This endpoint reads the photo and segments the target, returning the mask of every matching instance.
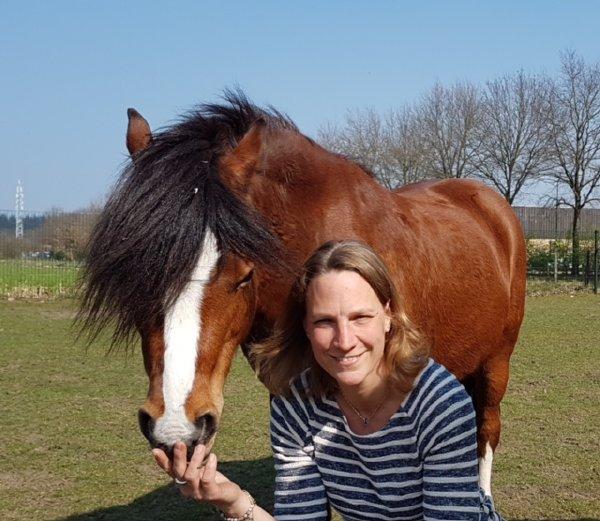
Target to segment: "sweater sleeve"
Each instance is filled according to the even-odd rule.
[[[308,419],[304,405],[299,400],[276,397],[271,400],[271,423],[270,427],[272,448],[274,457],[276,474],[274,516],[277,521],[300,520],[322,521],[329,519],[329,505],[319,470],[314,460],[314,448],[309,434]]]
[[[453,378],[430,399],[424,408],[419,436],[420,448],[423,458],[423,516],[425,521],[453,520],[492,521],[502,521],[501,517],[495,512],[491,498],[485,497],[478,484],[478,468],[475,413],[471,399],[459,382]]]

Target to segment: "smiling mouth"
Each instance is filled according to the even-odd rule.
[[[358,355],[348,356],[337,357],[335,356],[331,356],[336,362],[344,364],[349,364],[355,361],[362,356],[363,353],[362,353]]]

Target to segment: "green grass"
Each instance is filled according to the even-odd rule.
[[[38,260],[6,260],[0,259],[0,296],[28,298],[35,297],[43,297],[73,294],[78,280],[81,264],[70,261]]]
[[[82,264],[73,261],[0,259],[0,297],[27,299],[38,298],[51,298],[59,296],[76,296],[76,291]],[[527,284],[527,293],[531,296],[538,296],[558,294],[587,293],[592,292],[592,282],[586,288],[581,281],[561,280],[556,283],[550,279],[535,277],[530,277]]]
[[[512,359],[511,381],[503,406],[503,436],[495,467],[494,487],[496,501],[507,517],[538,519],[577,519],[585,517],[597,517],[600,510],[600,411],[598,402],[600,397],[600,295],[565,295],[528,299],[526,318],[519,343]]]
[[[218,520],[212,509],[183,500],[170,486],[163,473],[155,466],[136,424],[136,409],[144,401],[147,384],[139,352],[106,354],[107,339],[101,339],[88,350],[72,339],[71,323],[75,308],[71,300],[0,302],[0,416],[3,425],[0,431],[0,520],[68,519],[73,520]],[[591,295],[559,296],[529,298],[525,325],[513,359],[511,383],[503,406],[504,428],[502,442],[495,461],[494,490],[497,507],[507,519],[596,519],[600,510],[600,418],[598,402],[600,395],[600,297]],[[268,396],[240,356],[235,360],[227,386],[224,416],[215,451],[221,460],[221,470],[250,490],[263,506],[271,506],[273,475],[268,438]]]

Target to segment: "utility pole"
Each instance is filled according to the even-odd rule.
[[[15,237],[18,239],[23,237],[23,223],[24,201],[24,195],[23,188],[19,179],[17,183],[15,201]]]

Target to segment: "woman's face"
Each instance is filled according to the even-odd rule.
[[[307,288],[306,305],[305,329],[312,346],[314,357],[321,367],[336,380],[341,387],[361,385],[375,385],[381,380],[380,369],[384,353],[385,336],[390,326],[389,306],[382,305],[370,284],[354,271],[331,271],[313,279]]]

